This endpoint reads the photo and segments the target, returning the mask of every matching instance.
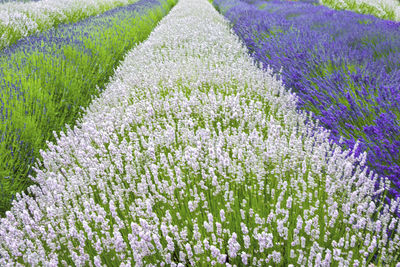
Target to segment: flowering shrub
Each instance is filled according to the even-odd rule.
[[[311,265],[315,266],[385,264],[399,261],[399,221],[391,215],[400,202],[376,206],[372,199],[380,196],[387,185],[382,178],[378,192],[374,191],[375,178],[366,175],[365,154],[357,156],[352,151],[344,150],[328,140],[329,132],[315,124],[308,114],[297,112],[297,98],[283,87],[270,70],[266,72],[257,67],[226,22],[206,0],[181,0],[152,33],[148,39],[129,53],[105,91],[90,106],[76,127],[59,136],[55,144],[49,142],[47,150],[42,152],[43,161],[37,164],[37,176],[33,179],[40,185],[29,187],[29,195],[20,195],[0,223],[0,264],[16,264],[56,266],[60,264],[102,266],[183,265]]]
[[[59,24],[76,22],[85,18],[99,14],[116,7],[131,4],[138,1],[136,0],[75,0],[40,0],[42,1],[18,2],[7,2],[0,5],[0,50],[3,48],[15,43],[18,40],[29,35],[41,32],[47,29],[58,26]]]
[[[368,151],[367,162],[370,167],[381,176],[386,176],[392,181],[391,196],[399,197],[400,177],[400,103],[400,23],[384,21],[376,18],[347,11],[335,11],[322,6],[316,6],[299,2],[274,1],[249,4],[244,1],[215,0],[215,4],[223,9],[227,6],[235,5],[225,13],[232,23],[235,31],[246,44],[255,59],[265,65],[270,65],[276,73],[280,72],[283,82],[287,88],[292,88],[299,97],[299,107],[312,111],[325,127],[331,130],[331,139],[346,148],[353,148],[359,139],[358,151]],[[258,8],[258,4],[264,3],[262,11]]]

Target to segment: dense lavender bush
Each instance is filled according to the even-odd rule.
[[[400,127],[399,123],[400,115],[400,23],[381,20],[369,15],[362,15],[347,11],[335,11],[325,7],[301,2],[285,1],[247,1],[215,0],[214,4],[221,9],[225,6],[233,6],[224,14],[233,24],[234,30],[243,40],[256,60],[272,67],[277,73],[281,70],[281,76],[287,88],[293,89],[300,98],[299,106],[313,112],[323,125],[332,132],[331,139],[347,148],[353,148],[359,139],[359,151],[368,150],[368,165],[382,176],[388,176],[393,184],[392,195],[397,196],[400,185]]]

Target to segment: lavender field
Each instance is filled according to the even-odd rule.
[[[215,5],[219,8],[229,5],[234,5],[225,14],[234,25],[234,30],[242,39],[256,60],[266,66],[271,66],[277,74],[281,71],[283,83],[299,95],[299,106],[312,112],[325,128],[331,130],[331,139],[346,148],[353,148],[358,145],[357,154],[363,151],[368,151],[367,162],[371,169],[381,176],[387,176],[392,182],[391,196],[399,197],[400,179],[400,123],[400,23],[380,20],[372,16],[359,15],[352,12],[337,12],[323,6],[315,6],[308,3],[284,1],[270,1],[266,5],[261,2],[216,0]]]
[[[0,266],[400,266],[400,131],[400,23],[395,19],[377,15],[368,8],[335,7],[333,1],[327,7],[314,0],[293,1],[277,0],[142,0],[121,2],[121,6],[53,25],[15,38],[0,50],[0,105],[2,125],[0,129],[0,212]],[[45,0],[0,3],[0,14],[4,5],[41,5],[46,15]],[[0,36],[6,39],[12,28],[0,15]],[[88,7],[99,2],[86,0]]]

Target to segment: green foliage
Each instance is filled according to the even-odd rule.
[[[370,14],[383,19],[391,20],[396,21],[400,20],[400,17],[397,16],[395,10],[396,5],[395,1],[389,5],[378,3],[378,7],[374,1],[369,1],[374,4],[370,4],[368,1],[346,0],[340,1],[334,0],[319,0],[322,4],[338,10],[349,10],[357,12],[363,14]],[[400,1],[398,1],[398,5],[400,6]]]
[[[265,4],[262,4],[258,7],[260,10],[264,9],[267,5],[267,3],[263,3]]]

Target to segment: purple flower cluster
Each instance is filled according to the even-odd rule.
[[[220,11],[226,11],[224,15],[231,21],[235,32],[239,35],[257,61],[270,66],[280,75],[286,87],[295,91],[300,98],[299,107],[313,112],[324,127],[331,130],[331,139],[347,148],[353,148],[359,139],[358,153],[368,151],[368,165],[379,175],[388,177],[392,182],[393,187],[390,192],[392,196],[399,197],[400,177],[400,23],[382,20],[369,15],[358,14],[348,11],[336,11],[309,1],[243,1],[217,0],[213,3]]]

